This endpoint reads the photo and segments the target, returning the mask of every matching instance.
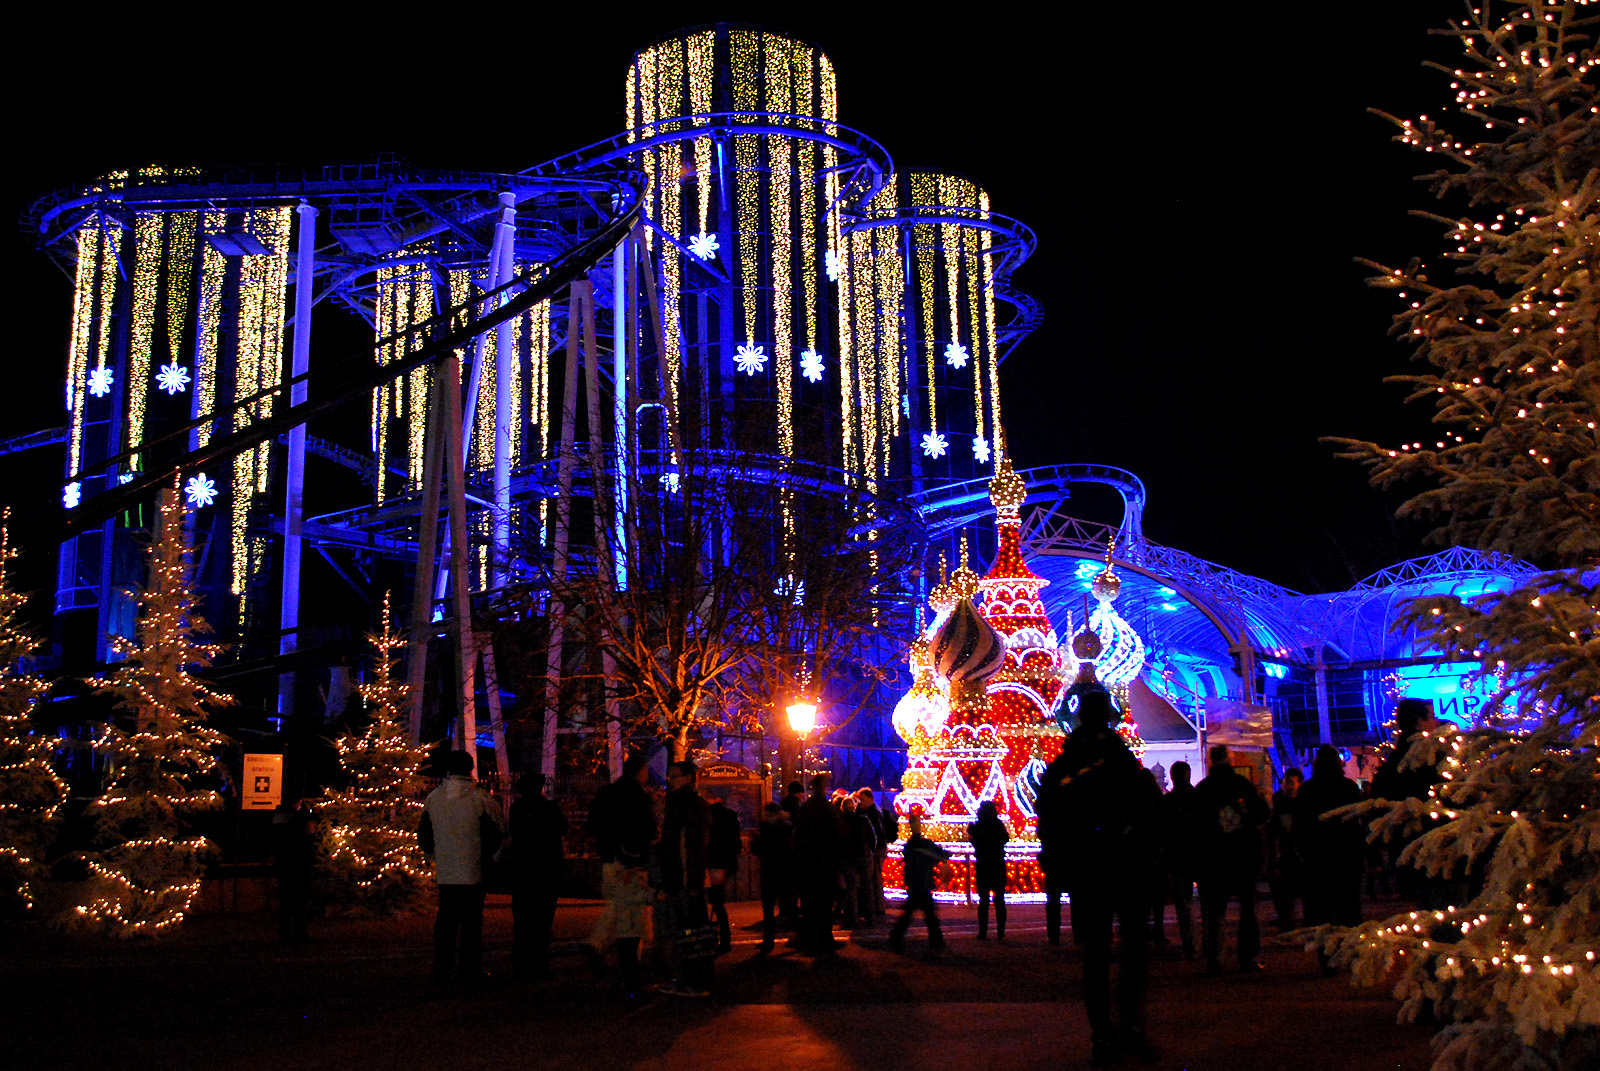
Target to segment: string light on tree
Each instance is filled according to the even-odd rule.
[[[34,730],[30,715],[47,682],[23,670],[20,663],[38,649],[41,641],[23,628],[21,619],[27,596],[12,589],[8,563],[17,556],[9,542],[9,509],[0,520],[0,911],[13,918],[34,908],[33,881],[46,876],[43,854],[55,831],[59,809],[67,796],[67,786],[52,768],[53,736]]]
[[[1600,244],[1592,145],[1600,98],[1595,81],[1597,6],[1573,0],[1511,4],[1478,0],[1449,27],[1462,49],[1459,68],[1443,68],[1469,134],[1453,134],[1444,115],[1393,118],[1397,141],[1426,154],[1427,179],[1450,213],[1427,216],[1442,225],[1444,269],[1431,269],[1419,257],[1403,270],[1368,261],[1374,287],[1395,291],[1402,303],[1392,333],[1412,340],[1421,371],[1403,377],[1414,401],[1433,401],[1434,446],[1339,440],[1347,456],[1369,464],[1380,486],[1413,482],[1427,488],[1400,507],[1403,516],[1433,515],[1443,540],[1538,562],[1547,569],[1511,592],[1473,597],[1439,596],[1413,601],[1406,621],[1431,659],[1477,663],[1485,690],[1479,725],[1462,733],[1446,726],[1411,739],[1407,762],[1432,763],[1441,777],[1424,800],[1373,803],[1362,816],[1379,833],[1409,837],[1400,861],[1433,876],[1473,875],[1454,908],[1412,912],[1320,935],[1326,949],[1362,983],[1384,982],[1411,1010],[1426,1002],[1448,1024],[1435,1049],[1436,1067],[1594,1066],[1599,1056],[1600,977],[1592,963],[1600,938],[1600,841],[1595,836],[1595,773],[1600,734],[1600,591],[1585,575],[1600,556],[1600,520],[1594,482],[1597,424],[1594,251]]]
[[[211,843],[189,830],[194,814],[221,806],[220,796],[208,786],[227,738],[207,725],[208,712],[232,703],[231,698],[213,690],[192,672],[209,666],[220,647],[198,641],[210,628],[196,612],[196,597],[191,587],[192,554],[174,487],[162,492],[148,585],[134,596],[139,612],[136,642],[115,638],[115,652],[123,658],[108,678],[91,681],[97,691],[115,698],[117,714],[95,747],[107,755],[113,774],[102,795],[91,802],[87,812],[94,824],[96,850],[86,856],[91,876],[89,902],[75,909],[77,920],[125,935],[158,933],[182,921],[197,891]]]
[[[333,905],[388,915],[412,905],[429,870],[417,839],[425,783],[420,773],[426,750],[411,744],[405,705],[409,687],[395,678],[405,641],[392,630],[389,598],[386,593],[379,631],[368,636],[373,666],[360,690],[368,720],[365,729],[343,735],[337,742],[343,776],[341,785],[326,789],[318,811],[325,837],[321,864],[326,894]]]

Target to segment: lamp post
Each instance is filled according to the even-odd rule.
[[[785,710],[791,729],[797,737],[797,746],[793,764],[786,776],[786,783],[793,780],[802,773],[802,768],[806,737],[815,728],[818,710],[817,703],[808,699],[800,698],[789,704]]]

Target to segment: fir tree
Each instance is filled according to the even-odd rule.
[[[1461,877],[1470,898],[1450,910],[1415,912],[1327,937],[1361,981],[1397,977],[1406,1017],[1427,1008],[1453,1022],[1441,1035],[1436,1067],[1600,1067],[1600,976],[1594,962],[1600,938],[1600,585],[1600,312],[1600,103],[1594,83],[1593,7],[1576,1],[1508,5],[1481,1],[1449,29],[1465,49],[1461,67],[1444,67],[1469,134],[1453,135],[1436,119],[1397,120],[1398,140],[1441,161],[1431,178],[1436,195],[1466,206],[1459,215],[1427,215],[1443,225],[1460,281],[1431,280],[1421,264],[1398,270],[1377,265],[1376,285],[1396,290],[1407,305],[1394,326],[1431,370],[1398,379],[1435,405],[1433,440],[1390,447],[1341,439],[1349,455],[1369,463],[1380,486],[1415,478],[1427,485],[1401,512],[1438,518],[1437,539],[1525,557],[1550,571],[1505,597],[1430,598],[1413,605],[1409,618],[1445,661],[1475,661],[1495,688],[1485,725],[1458,734],[1446,727],[1412,750],[1408,762],[1438,763],[1443,779],[1427,800],[1381,806],[1378,833],[1423,831],[1401,858],[1434,875]]]
[[[20,661],[38,647],[40,641],[20,627],[19,619],[26,598],[11,589],[6,565],[17,554],[8,543],[9,510],[0,522],[0,915],[15,916],[33,908],[31,882],[42,874],[44,853],[56,825],[56,814],[66,795],[66,786],[52,768],[50,739],[32,732],[30,712],[45,685],[37,677],[21,672]]]
[[[427,862],[420,849],[416,831],[421,818],[423,781],[419,773],[426,751],[410,743],[406,703],[408,687],[394,678],[404,641],[391,630],[389,605],[386,597],[380,632],[368,636],[375,655],[370,679],[359,687],[369,721],[364,731],[341,738],[338,745],[347,785],[326,790],[320,816],[325,830],[323,864],[326,896],[330,904],[387,914],[410,907],[427,872]]]
[[[195,814],[221,805],[221,797],[208,785],[226,737],[206,725],[207,711],[233,702],[229,697],[213,691],[192,673],[209,665],[220,647],[196,640],[211,629],[195,611],[189,538],[181,519],[175,488],[162,492],[147,588],[133,595],[139,610],[136,642],[117,641],[116,649],[123,659],[109,677],[93,682],[97,691],[115,697],[121,718],[108,724],[101,744],[113,771],[103,794],[90,805],[99,850],[88,855],[94,898],[76,911],[81,919],[126,936],[157,933],[182,921],[198,889],[211,842],[193,832],[188,823]]]

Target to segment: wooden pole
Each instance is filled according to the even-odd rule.
[[[410,713],[411,742],[415,744],[421,741],[423,705],[427,649],[434,631],[432,615],[438,536],[438,520],[442,494],[444,453],[441,429],[445,405],[443,394],[444,377],[436,373],[433,377],[432,397],[427,414],[421,512],[419,516],[419,533],[407,660],[407,702]],[[379,479],[384,477],[380,468]]]
[[[573,443],[577,402],[580,307],[592,304],[592,293],[588,280],[578,280],[571,283],[568,309],[566,358],[563,372],[561,426],[557,449],[557,492],[555,525],[551,540],[551,571],[556,590],[552,594],[547,607],[548,632],[545,718],[542,742],[541,773],[553,780],[556,767],[565,607],[559,590],[567,578],[573,477]]]
[[[458,740],[459,748],[476,757],[476,652],[471,613],[464,467],[461,462],[463,436],[460,355],[453,350],[442,363],[446,424],[445,449],[450,539],[449,562],[454,609],[452,625],[458,657],[461,705]]]

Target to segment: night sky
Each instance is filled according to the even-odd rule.
[[[899,166],[958,171],[989,190],[994,208],[1034,228],[1040,249],[1014,280],[1045,306],[1045,324],[1002,365],[1003,412],[1018,466],[1092,461],[1132,468],[1149,485],[1148,536],[1303,591],[1340,590],[1388,563],[1423,552],[1421,527],[1391,520],[1399,496],[1369,490],[1359,466],[1335,459],[1322,434],[1414,439],[1426,434],[1428,411],[1401,406],[1404,390],[1379,381],[1407,369],[1408,349],[1386,336],[1395,299],[1367,291],[1356,255],[1399,265],[1442,248],[1437,228],[1406,216],[1434,202],[1413,176],[1425,161],[1389,140],[1390,129],[1368,106],[1405,116],[1445,109],[1449,79],[1421,67],[1425,58],[1453,59],[1454,43],[1424,33],[1459,9],[1447,0],[1287,12],[1283,5],[1072,5],[1036,21],[983,17],[1006,6],[971,6],[961,21],[879,7],[763,20],[774,28],[821,44],[839,71],[841,121],[882,142]],[[236,165],[354,161],[391,151],[423,166],[517,171],[620,130],[624,71],[633,50],[683,25],[751,18],[750,11],[706,6],[637,17],[583,4],[596,25],[471,7],[472,25],[448,24],[444,8],[402,27],[396,7],[383,28],[336,16],[274,16],[244,28],[207,20],[178,28],[97,24],[92,33],[57,26],[48,79],[15,64],[6,72],[12,166],[5,173],[3,206],[14,220],[35,197],[113,169],[151,163]],[[72,284],[13,227],[5,240],[11,379],[0,395],[0,438],[58,424]],[[17,507],[16,537],[59,504],[60,447],[0,458],[0,498]],[[1080,497],[1082,515],[1112,518],[1092,487]],[[49,555],[31,555],[38,585],[49,584]]]

